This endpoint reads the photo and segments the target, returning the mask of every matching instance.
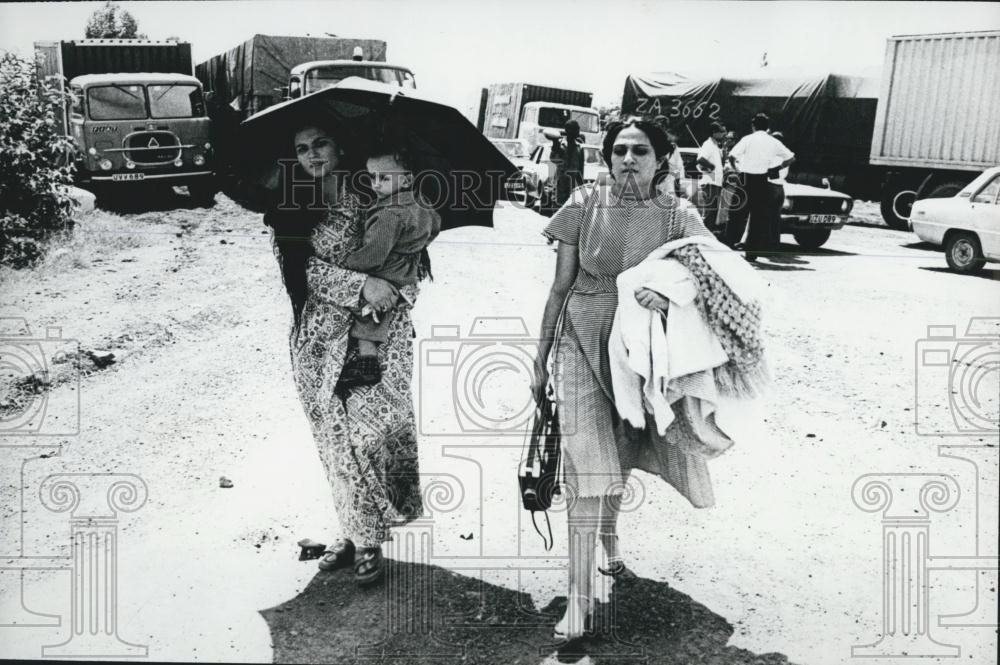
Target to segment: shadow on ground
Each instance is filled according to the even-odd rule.
[[[1000,269],[984,268],[977,272],[965,275],[965,276],[991,280],[995,281],[1000,280]],[[930,272],[943,273],[951,274],[955,275],[959,274],[946,267],[931,267],[921,266],[920,269]]]
[[[552,638],[552,627],[565,605],[565,597],[538,611],[528,595],[435,567],[388,560],[386,580],[365,590],[355,584],[348,570],[317,574],[297,597],[279,606],[261,612],[271,631],[275,662],[306,663],[383,663],[418,662],[428,665],[460,663],[470,664],[572,662],[631,664],[645,663],[684,664],[691,663],[776,665],[789,663],[785,656],[774,653],[760,655],[726,645],[735,630],[725,619],[665,583],[632,577],[616,580],[610,603],[598,605],[594,620],[595,633],[569,647],[557,648]]]
[[[106,186],[98,190],[97,206],[104,210],[118,214],[128,214],[159,211],[195,209],[204,206],[198,206],[187,193],[186,188],[179,188],[151,185],[144,183],[123,183],[119,186]]]

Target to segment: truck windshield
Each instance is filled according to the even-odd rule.
[[[204,117],[205,111],[201,90],[197,85],[187,84],[159,84],[148,86],[151,117],[156,118],[175,118]]]
[[[550,107],[543,107],[539,109],[538,126],[562,129],[569,120],[575,120],[579,124],[581,132],[595,133],[599,131],[598,115],[593,112],[581,111]]]
[[[362,65],[333,65],[335,66],[318,67],[306,73],[304,95],[332,86],[347,77],[355,76],[375,81],[392,84],[408,88],[416,88],[413,74],[407,70],[390,67],[382,67]]]
[[[88,90],[87,94],[90,118],[94,120],[124,120],[143,119],[147,118],[144,91],[142,85],[111,85],[93,87]]]

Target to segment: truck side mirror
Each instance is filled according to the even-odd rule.
[[[283,86],[275,89],[280,92],[281,99],[285,100],[289,99],[289,86]]]

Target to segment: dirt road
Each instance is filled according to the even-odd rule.
[[[540,662],[553,655],[545,645],[552,621],[537,611],[557,612],[564,581],[565,523],[554,515],[555,548],[547,554],[518,503],[514,473],[522,438],[484,431],[485,424],[522,422],[531,334],[537,330],[555,255],[539,234],[545,219],[507,206],[498,211],[496,229],[461,229],[444,233],[432,250],[436,281],[424,288],[416,312],[418,375],[413,383],[421,434],[421,463],[433,516],[396,537],[391,553],[405,579],[433,580],[428,613],[402,613],[381,590],[360,594],[343,575],[317,575],[314,562],[297,562],[297,539],[333,537],[332,502],[290,378],[287,351],[288,307],[261,219],[221,198],[215,209],[179,209],[117,215],[99,212],[79,224],[75,239],[34,273],[3,273],[2,317],[23,317],[36,338],[55,325],[70,342],[44,342],[51,355],[50,431],[73,429],[73,408],[79,403],[78,434],[2,437],[1,538],[6,559],[0,580],[0,658],[30,658],[70,637],[74,617],[96,632],[112,630],[156,660],[270,661],[353,660],[356,646],[383,640],[382,653],[405,648],[440,655],[436,662]],[[760,408],[761,424],[712,465],[718,507],[696,512],[660,484],[638,477],[636,498],[621,522],[624,554],[637,579],[622,582],[618,632],[592,643],[590,661],[601,663],[615,654],[649,662],[852,663],[852,646],[877,643],[882,626],[884,518],[930,516],[910,525],[930,537],[931,557],[996,557],[997,434],[977,424],[997,410],[996,371],[976,383],[930,362],[924,349],[950,349],[955,358],[985,345],[965,333],[970,317],[1000,317],[996,268],[977,278],[947,273],[942,254],[909,234],[860,224],[837,231],[824,249],[809,256],[786,244],[783,255],[757,266],[774,293],[767,320],[774,388]],[[927,608],[933,641],[959,649],[962,662],[983,663],[995,654],[997,633],[979,617],[939,622],[938,617],[994,608],[997,600],[995,571],[932,570],[913,611]],[[116,615],[103,615],[72,595],[70,528],[95,528],[90,516],[116,529]],[[109,474],[128,474],[147,501],[132,513],[107,507]],[[77,509],[53,513],[52,475],[70,474],[82,497]],[[876,513],[879,489],[851,492],[865,474],[881,474],[893,505]],[[116,656],[111,638],[81,648],[83,657]],[[433,619],[434,638],[396,632]],[[927,341],[928,325],[955,326],[955,336]],[[488,373],[483,355],[511,371]]]

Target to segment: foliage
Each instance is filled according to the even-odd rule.
[[[116,3],[109,0],[104,6],[93,12],[88,20],[85,30],[85,38],[145,38],[144,34],[138,34],[138,24],[134,17],[127,11],[123,9]]]
[[[0,263],[16,267],[23,267],[34,262],[41,256],[45,239],[55,232],[66,229],[72,224],[72,200],[65,191],[65,186],[71,184],[77,150],[71,138],[64,136],[60,120],[66,97],[56,83],[35,80],[35,62],[6,52],[0,58],[0,115],[4,120],[0,125]]]

